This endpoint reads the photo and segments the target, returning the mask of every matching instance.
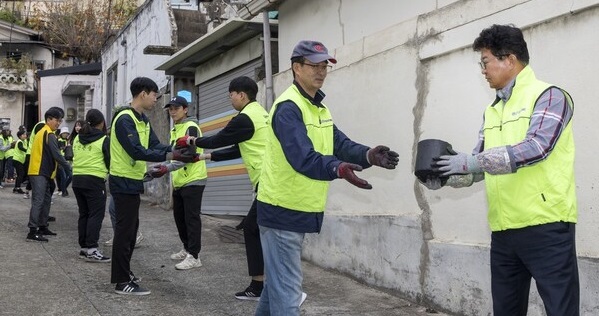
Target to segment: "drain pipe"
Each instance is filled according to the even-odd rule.
[[[264,10],[262,13],[263,17],[263,33],[264,51],[265,73],[265,84],[266,102],[265,107],[267,111],[270,111],[274,100],[273,82],[272,73],[271,43],[270,23],[269,20],[268,11]]]

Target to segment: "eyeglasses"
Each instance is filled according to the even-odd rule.
[[[303,62],[300,64],[310,66],[313,70],[318,71],[322,71],[326,72],[332,69],[332,65],[326,65],[314,64]]]
[[[63,119],[53,118],[51,119],[55,119],[58,123],[62,123]]]
[[[478,62],[479,66],[480,66],[481,70],[486,70],[487,64],[491,62],[492,60],[491,61],[487,60],[482,61],[482,60]],[[495,60],[502,60],[506,57],[510,55],[511,54],[502,54],[504,55],[494,56],[496,57]]]

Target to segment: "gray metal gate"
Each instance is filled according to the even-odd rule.
[[[241,159],[222,162],[207,162],[209,176],[202,200],[202,212],[206,214],[231,215],[246,215],[253,200],[253,193],[251,184]],[[262,66],[262,60],[259,58],[203,83],[198,86],[198,97],[199,105],[198,109],[200,122],[204,136],[209,136],[218,132],[231,116],[237,113],[232,107],[228,95],[228,87],[231,80],[240,76],[247,76],[256,80],[256,70]]]

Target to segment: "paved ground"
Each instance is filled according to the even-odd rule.
[[[138,277],[142,277],[142,284],[153,291],[151,295],[140,297],[113,294],[114,285],[110,284],[110,264],[86,262],[78,258],[76,201],[72,193],[68,198],[56,197],[50,213],[58,219],[49,228],[58,234],[47,243],[25,242],[30,205],[30,201],[12,193],[11,185],[7,185],[0,193],[0,315],[228,315],[253,315],[256,302],[236,300],[232,294],[243,289],[250,283],[246,271],[244,245],[236,243],[223,242],[218,236],[219,226],[236,226],[239,219],[228,217],[222,218],[203,216],[203,248],[200,255],[203,264],[201,268],[177,272],[169,255],[180,250],[180,243],[171,213],[152,206],[143,201],[140,213],[140,227],[145,239],[140,247],[135,250],[132,261],[132,269]],[[303,315],[430,315],[425,308],[359,283],[347,277],[304,262],[304,291],[309,295],[301,308]],[[101,236],[101,251],[110,257],[111,249],[102,243],[113,235],[109,219],[106,214]]]

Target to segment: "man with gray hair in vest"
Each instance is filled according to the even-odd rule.
[[[572,132],[573,101],[566,91],[537,79],[529,63],[529,53],[521,30],[511,25],[494,25],[483,30],[473,44],[473,50],[480,52],[481,73],[496,92],[496,99],[485,109],[483,125],[479,133],[479,140],[472,154],[460,153],[440,157],[437,163],[441,176],[449,177],[446,185],[457,187],[468,186],[477,181],[485,180],[488,204],[488,220],[492,232],[490,256],[494,316],[527,315],[531,278],[535,279],[538,291],[544,303],[547,315],[579,315],[579,282],[575,241],[575,224],[577,220],[577,210],[574,175],[574,144]],[[440,189],[442,184],[439,178],[429,180],[424,184],[430,189]]]
[[[302,291],[301,253],[303,240],[306,233],[318,233],[321,229],[330,180],[342,178],[361,189],[372,189],[371,185],[353,173],[374,165],[388,169],[394,169],[398,162],[398,154],[385,146],[368,147],[352,141],[335,125],[329,109],[322,103],[325,96],[321,89],[332,63],[336,63],[336,59],[329,55],[326,47],[318,41],[300,41],[294,48],[291,58],[291,65],[294,76],[294,83],[276,99],[271,110],[257,200],[258,222],[263,251],[266,277],[263,291],[255,315],[300,315],[299,307],[305,297]]]

